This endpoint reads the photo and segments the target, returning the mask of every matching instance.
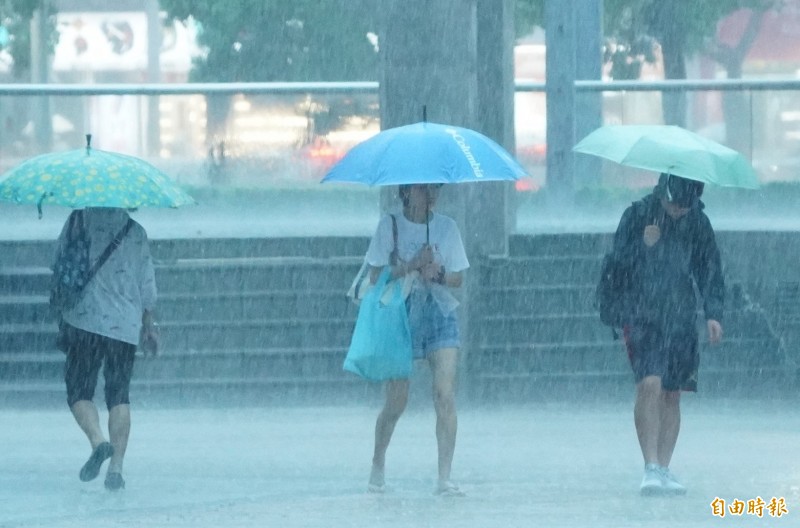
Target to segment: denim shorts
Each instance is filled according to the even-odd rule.
[[[445,315],[440,307],[430,293],[424,290],[416,290],[411,293],[406,301],[412,341],[414,359],[428,359],[431,353],[444,348],[460,348],[460,341],[458,323],[455,311]]]

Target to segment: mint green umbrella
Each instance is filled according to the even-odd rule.
[[[628,166],[666,173],[701,182],[722,186],[755,189],[759,188],[758,178],[750,163],[739,152],[677,126],[641,125],[621,125],[617,126],[604,126],[592,132],[573,147],[574,151],[598,156]]]
[[[114,207],[127,208],[152,207],[176,207],[197,203],[164,173],[144,160],[130,156],[90,148],[91,136],[87,136],[87,148],[41,155],[28,160],[0,176],[0,200],[23,204],[37,204],[41,216],[41,204],[52,204],[75,208],[94,207]]]

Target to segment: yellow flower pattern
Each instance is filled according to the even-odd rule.
[[[139,158],[100,150],[86,148],[59,153],[47,154],[29,159],[0,177],[0,200],[33,204],[54,204],[76,208],[98,206],[131,208],[146,207],[176,207],[196,203],[192,198],[159,169]]]

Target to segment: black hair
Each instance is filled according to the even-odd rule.
[[[409,195],[412,185],[408,184],[398,186],[398,193],[401,200],[404,208],[409,206]]]
[[[398,194],[402,202],[404,207],[408,207],[409,203],[409,194],[411,189],[413,185],[427,185],[434,186],[440,188],[445,184],[438,183],[436,184],[404,184],[398,186]]]
[[[692,207],[698,202],[704,191],[704,183],[666,173],[661,173],[658,185],[655,187],[658,195],[667,199],[667,201],[681,207]]]

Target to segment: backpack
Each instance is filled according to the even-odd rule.
[[[630,315],[631,302],[632,276],[633,271],[630,261],[624,259],[619,252],[613,250],[605,254],[602,262],[600,275],[595,292],[595,303],[602,323],[613,328],[621,328],[627,323]],[[646,210],[644,202],[640,201],[633,203],[636,218],[636,230],[639,230],[639,224],[643,230],[646,223]],[[616,331],[613,335],[616,339]]]
[[[67,223],[67,231],[64,245],[58,255],[54,265],[51,281],[50,307],[54,313],[60,314],[73,308],[78,302],[86,285],[91,278],[89,274],[90,269],[89,242],[84,226],[83,217],[81,211],[75,211],[70,216]]]
[[[602,262],[600,277],[596,288],[595,299],[602,323],[613,328],[620,328],[626,323],[626,319],[629,312],[627,304],[628,304],[630,284],[630,271],[618,254],[612,251],[605,255]]]
[[[50,305],[51,311],[58,315],[75,307],[84,295],[85,288],[100,268],[120,244],[131,228],[134,222],[129,218],[123,227],[105,249],[94,264],[90,265],[89,247],[90,242],[85,230],[82,212],[77,210],[69,217],[66,237],[64,246],[59,253],[53,268],[51,283]]]

